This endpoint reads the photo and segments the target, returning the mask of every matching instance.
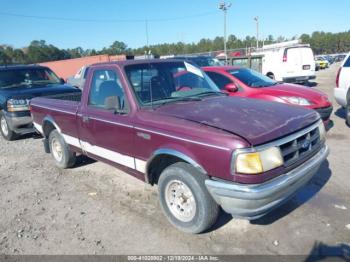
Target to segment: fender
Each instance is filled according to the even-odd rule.
[[[43,142],[45,153],[51,153],[50,147],[49,144],[48,134],[46,134],[45,130],[45,126],[49,123],[54,126],[56,130],[60,133],[61,133],[61,129],[59,127],[55,122],[53,118],[51,116],[47,116],[43,118],[41,129],[43,137],[44,137]],[[37,129],[39,128],[37,127],[36,127]],[[35,123],[34,124],[35,126]]]
[[[46,122],[48,122],[52,124],[57,130],[60,134],[61,132],[61,130],[54,120],[51,116],[48,116],[44,117],[44,118],[42,122],[42,126],[43,134],[46,138],[45,130],[45,126]]]
[[[149,159],[146,164],[146,170],[145,168],[146,174],[145,173],[147,181],[148,180],[150,167],[151,164],[156,157],[160,155],[167,155],[174,156],[181,159],[186,162],[190,164],[200,171],[202,173],[206,175],[207,175],[207,173],[205,169],[198,163],[190,157],[185,154],[173,149],[165,148],[160,148],[153,152],[152,156]]]

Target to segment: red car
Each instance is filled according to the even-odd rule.
[[[206,73],[220,89],[227,92],[232,96],[236,96],[260,99],[265,100],[279,102],[288,104],[301,106],[316,110],[320,115],[325,124],[328,124],[331,113],[333,109],[332,104],[325,93],[315,89],[294,84],[281,83],[271,79],[251,69],[241,67],[225,66],[215,66],[211,67],[203,67],[203,69]]]

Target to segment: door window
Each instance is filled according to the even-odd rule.
[[[114,70],[94,70],[93,74],[89,96],[88,106],[106,110],[110,110],[124,112],[128,112],[128,106],[124,91],[118,75]]]
[[[230,83],[232,83],[232,81],[227,77],[217,73],[213,72],[209,72],[207,71],[206,73],[211,79],[219,88],[219,89],[224,90],[225,86]]]

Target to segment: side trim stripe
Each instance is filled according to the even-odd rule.
[[[84,151],[85,151],[108,160],[128,167],[134,169],[135,169],[140,172],[145,173],[146,167],[146,161],[112,151],[98,146],[92,145],[88,142],[82,141],[74,137],[64,134],[62,134],[63,137],[67,144],[80,148]]]
[[[91,118],[91,119],[108,123],[115,125],[122,126],[130,128],[134,128],[138,130],[155,134],[175,139],[186,142],[195,144],[209,147],[227,151],[232,151],[230,150],[232,149],[223,147],[205,143],[188,139],[183,138],[164,133],[146,129],[138,127],[134,127],[134,126],[106,120],[98,118],[92,117]],[[50,110],[56,111],[73,115],[77,115],[76,114],[71,112],[55,109],[48,108],[43,106],[33,105],[35,106]]]
[[[231,151],[231,149],[214,145],[209,144],[196,141],[183,138],[159,132],[146,129],[137,127],[134,127],[138,130],[146,132],[153,133],[159,135],[165,136],[171,138],[183,141],[200,145],[210,147],[227,151]]]
[[[76,147],[80,148],[84,149],[83,148],[79,140],[79,139],[76,138],[65,134],[62,134],[63,137],[67,144],[69,144]]]
[[[84,151],[91,153],[95,155],[99,156],[116,163],[126,166],[130,168],[135,169],[135,162],[134,158],[129,156],[118,153],[101,147],[92,145],[87,142],[85,142],[81,141],[81,144]]]
[[[115,125],[126,127],[131,128],[133,128],[133,126],[125,124],[124,124],[117,122],[110,121],[98,118],[92,117],[90,117],[90,119],[103,122],[108,123]]]
[[[71,112],[59,109],[46,107],[44,106],[33,104],[31,104],[32,106],[41,108],[53,111],[55,111],[68,114],[72,115],[76,115],[76,113],[75,112]]]

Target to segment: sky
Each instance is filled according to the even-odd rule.
[[[33,40],[43,40],[60,48],[72,48],[79,47],[99,50],[110,45],[116,40],[125,42],[129,47],[134,48],[143,46],[147,44],[146,24],[145,20],[148,20],[148,44],[168,43],[181,41],[186,43],[198,41],[202,38],[213,38],[217,36],[223,36],[224,13],[218,9],[219,0],[83,0],[0,0],[0,44],[7,44],[17,48],[25,47]],[[256,32],[254,17],[258,15],[260,22],[260,35],[266,37],[271,34],[275,37],[281,36],[290,37],[316,31],[338,32],[350,30],[349,14],[350,8],[350,0],[226,0],[227,3],[232,3],[227,15],[227,34],[233,34],[240,38],[244,38],[248,35],[254,36]]]

